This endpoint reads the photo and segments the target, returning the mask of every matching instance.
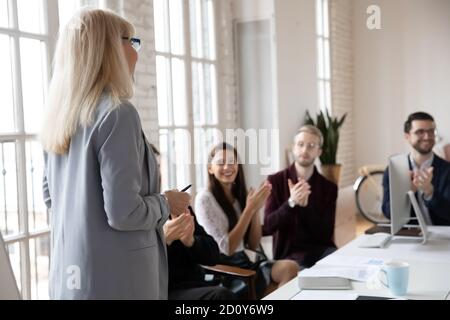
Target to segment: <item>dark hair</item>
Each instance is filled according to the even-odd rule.
[[[412,127],[412,122],[416,120],[426,120],[433,121],[434,123],[434,119],[430,114],[423,112],[417,112],[410,115],[409,115],[407,120],[404,124],[404,131],[405,133],[409,133]]]
[[[238,163],[238,172],[234,183],[232,187],[232,195],[237,199],[242,211],[246,205],[247,192],[244,174],[242,164],[239,163],[237,150],[232,146],[226,143],[219,143],[210,152],[208,160],[209,166],[217,152],[222,151],[233,151],[235,159]],[[236,226],[238,220],[237,217],[237,213],[232,204],[226,196],[223,188],[221,184],[214,175],[208,172],[208,188],[226,215],[229,223],[229,232]]]

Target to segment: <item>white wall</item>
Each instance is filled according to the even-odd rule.
[[[355,58],[354,93],[356,160],[357,166],[369,163],[386,163],[390,154],[409,150],[403,138],[402,125],[409,113],[420,110],[427,111],[435,117],[439,131],[446,139],[450,139],[450,68],[450,0],[353,0],[354,8],[354,54]],[[379,5],[381,9],[382,30],[369,31],[366,26],[366,8],[373,4]]]
[[[234,16],[238,22],[265,21],[265,28],[259,30],[260,34],[255,33],[246,42],[237,35],[237,50],[236,55],[241,62],[239,66],[239,89],[240,127],[244,129],[273,129],[278,130],[275,149],[271,150],[270,166],[264,165],[263,168],[272,167],[268,170],[261,171],[259,166],[248,165],[245,167],[247,179],[253,185],[264,179],[264,175],[274,172],[286,167],[286,148],[290,147],[294,134],[303,122],[306,109],[316,112],[317,108],[316,40],[315,21],[315,0],[286,0],[280,1],[266,0],[262,1],[254,0],[235,0],[233,4]]]
[[[270,19],[273,15],[274,11],[273,6],[273,0],[233,0],[233,15],[236,20],[251,20]]]
[[[280,147],[278,168],[286,167],[285,148],[291,146],[293,138],[296,132],[303,123],[305,113],[307,109],[314,113],[318,108],[318,96],[316,62],[316,36],[315,13],[315,0],[274,0],[276,43],[276,87],[277,108],[276,127],[280,129]]]
[[[355,147],[354,112],[354,92],[353,88],[354,78],[353,35],[353,0],[335,0],[330,2],[330,37],[331,43],[330,47],[331,67],[332,113],[336,116],[341,116],[346,113],[347,116],[343,126],[340,131],[340,137],[337,156],[337,163],[342,164],[339,183],[340,187],[352,185],[355,180],[357,172],[355,165]]]
[[[275,46],[273,34],[274,30],[273,18],[274,14],[273,0],[233,0],[234,30],[238,92],[237,97],[239,113],[239,128],[255,130],[264,129],[270,131],[276,124],[274,120],[276,113],[274,77],[274,54]],[[270,155],[278,154],[278,149],[270,150],[270,140],[258,139],[258,152],[263,143],[267,149],[270,157],[269,164],[263,163],[258,158],[258,163],[254,164],[249,163],[251,150],[255,146],[246,141],[245,158],[241,149],[241,160],[245,160],[244,169],[248,186],[257,186],[265,179],[265,175],[276,170],[271,169],[265,170],[263,168],[271,167],[273,158],[279,159]]]
[[[272,40],[271,19],[265,19],[262,20],[238,22],[236,26],[236,36],[237,54],[236,54],[238,70],[237,74],[239,87],[238,104],[240,111],[240,125],[242,128],[256,130],[264,129],[271,133],[274,126],[273,117],[276,111],[274,107],[273,68],[273,56],[272,54],[273,44]],[[258,139],[258,150],[254,150],[255,142],[250,143],[246,141],[245,159],[243,159],[244,155],[240,149],[241,159],[246,160],[244,169],[249,186],[258,186],[265,178],[265,174],[273,173],[270,161],[277,150],[271,150],[271,140],[269,135],[266,139],[261,136]],[[267,151],[264,156],[258,157],[258,163],[250,163],[250,152],[254,153],[256,151],[261,154],[260,148]]]

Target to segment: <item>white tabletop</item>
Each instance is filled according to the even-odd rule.
[[[450,227],[430,227],[431,234],[430,239],[426,244],[422,245],[419,239],[394,238],[386,248],[359,248],[358,244],[368,235],[362,235],[326,258],[320,261],[312,268],[319,268],[325,265],[340,263],[344,264],[349,261],[355,261],[359,259],[368,258],[387,260],[397,259],[410,263],[410,279],[406,299],[418,299],[422,300],[433,299],[449,299],[450,285]],[[342,290],[342,298],[346,294],[392,297],[389,291],[378,283],[352,281],[353,290]],[[268,300],[286,300],[307,298],[305,291],[299,295],[298,279],[295,278],[263,299]],[[327,300],[327,291],[316,292],[308,290],[311,296],[318,297],[322,296]],[[336,290],[329,294],[330,298],[336,296]]]

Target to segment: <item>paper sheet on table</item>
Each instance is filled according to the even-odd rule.
[[[337,266],[350,267],[379,267],[383,265],[386,261],[386,259],[376,258],[372,258],[357,256],[330,255],[325,258],[317,262],[317,265]]]
[[[298,276],[305,277],[338,277],[345,278],[356,281],[365,282],[374,277],[378,273],[379,269],[378,267],[354,267],[338,266],[318,265],[310,269],[305,269],[300,272]]]
[[[339,290],[339,291],[314,290],[301,290],[298,294],[294,296],[291,300],[355,300],[359,296],[353,292],[343,291]]]

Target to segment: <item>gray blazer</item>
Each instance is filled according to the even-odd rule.
[[[159,192],[159,171],[156,160],[142,131],[140,119],[135,108],[128,101],[111,111],[111,99],[104,93],[96,110],[94,125],[85,128],[79,127],[71,140],[69,151],[65,155],[45,154],[44,199],[51,212],[51,242],[50,297],[54,299],[167,299],[168,269],[166,247],[162,227],[168,216],[168,205],[166,199]]]

